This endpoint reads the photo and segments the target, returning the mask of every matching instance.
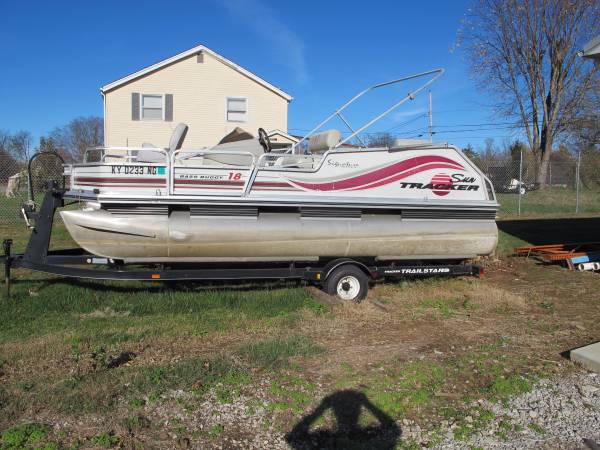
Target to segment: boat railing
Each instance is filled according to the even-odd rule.
[[[100,146],[86,149],[83,159],[84,164],[114,162],[136,163],[140,162],[147,163],[169,163],[168,151],[162,148],[146,147],[108,147]],[[153,154],[154,158],[158,157],[160,160],[160,155],[164,156],[164,161],[157,160],[151,161],[140,161],[140,153],[144,156],[144,153],[149,153]]]
[[[359,134],[395,110],[409,100],[413,100],[418,93],[422,91],[438,79],[444,72],[443,68],[436,69],[412,75],[381,83],[371,86],[357,94],[336,110],[316,126],[299,141],[292,146],[290,153],[296,153],[296,149],[313,135],[321,130],[323,126],[335,118],[339,118],[349,130],[350,134],[338,143],[334,148],[341,146],[356,137],[365,148],[366,144],[361,139]],[[352,126],[348,120],[342,113],[345,110],[352,104],[365,95],[375,90],[387,87],[403,82],[427,76],[433,76],[429,80],[407,94],[401,99],[385,110],[368,121],[357,129]]]
[[[250,152],[238,151],[222,151],[207,149],[196,150],[186,149],[180,149],[171,153],[170,158],[170,166],[174,167],[178,162],[181,163],[184,161],[192,161],[195,159],[201,158],[201,164],[208,158],[217,157],[237,157],[245,157],[249,158],[249,164],[230,164],[222,161],[221,164],[232,166],[246,166],[252,169],[256,164],[256,155]],[[207,165],[209,167],[220,168],[217,166]]]

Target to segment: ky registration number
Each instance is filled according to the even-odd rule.
[[[158,166],[145,166],[123,165],[112,165],[111,168],[111,173],[121,175],[161,175],[165,173],[165,168]]]

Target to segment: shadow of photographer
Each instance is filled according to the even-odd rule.
[[[351,390],[342,390],[334,393],[324,398],[316,409],[311,413],[303,418],[286,436],[286,441],[296,450],[321,449],[348,449],[352,448],[386,450],[396,448],[397,442],[401,435],[401,430],[394,420],[370,402],[362,392]],[[311,426],[330,409],[337,423],[334,429],[318,429],[310,432]],[[370,412],[379,423],[362,427],[359,423],[360,416],[364,412]]]

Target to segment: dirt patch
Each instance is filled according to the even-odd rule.
[[[508,258],[488,269],[485,278],[444,279],[378,285],[371,289],[368,299],[360,304],[342,304],[334,307],[334,313],[326,318],[307,316],[302,323],[302,330],[328,349],[326,356],[306,364],[314,374],[335,378],[344,372],[343,365],[348,364],[360,371],[366,371],[386,361],[410,361],[424,356],[456,354],[458,348],[489,342],[505,337],[509,337],[522,355],[537,355],[540,361],[560,361],[560,352],[572,346],[584,344],[592,338],[594,318],[600,317],[600,303],[596,294],[600,281],[598,275],[568,271],[559,267],[542,265],[532,260]]]

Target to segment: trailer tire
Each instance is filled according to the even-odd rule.
[[[329,295],[333,295],[345,301],[353,301],[358,302],[365,298],[367,294],[369,286],[369,278],[361,269],[354,265],[345,264],[333,270],[327,278],[324,285],[324,289]]]

